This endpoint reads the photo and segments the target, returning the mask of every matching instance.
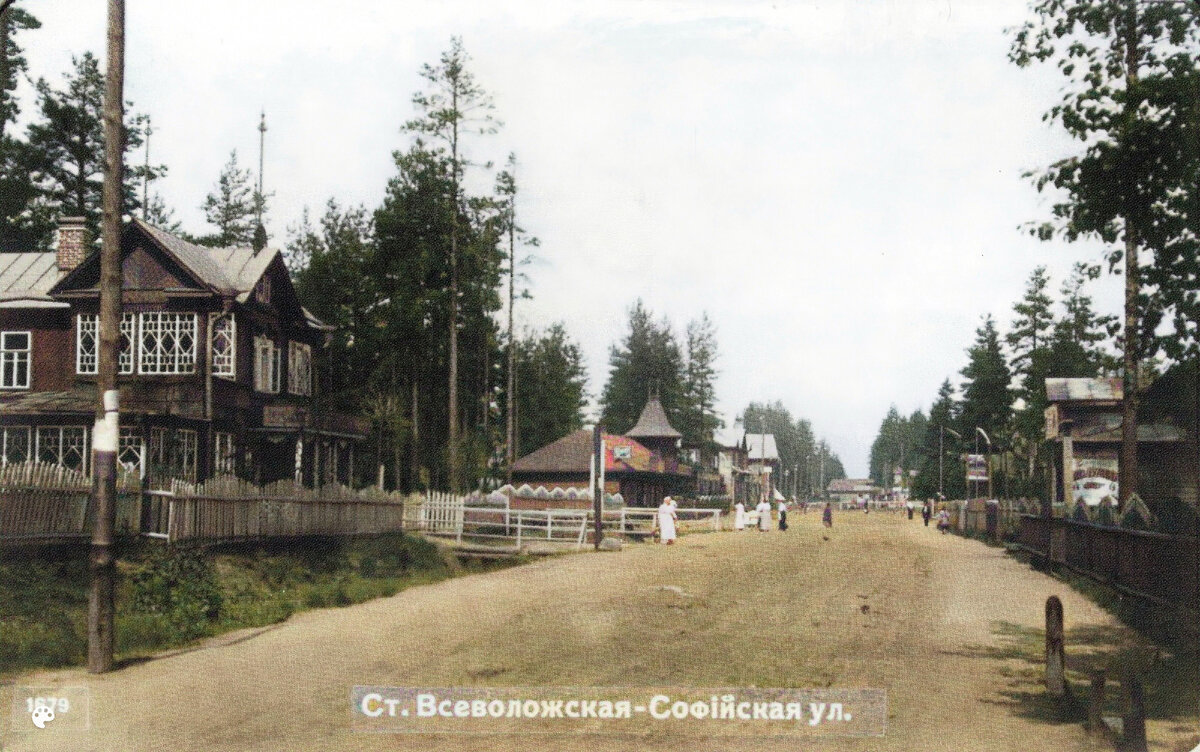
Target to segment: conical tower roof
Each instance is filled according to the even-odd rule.
[[[660,438],[679,439],[683,435],[671,426],[661,402],[657,396],[652,396],[646,404],[636,425],[625,436],[636,439],[647,438]]]

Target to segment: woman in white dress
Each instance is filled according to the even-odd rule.
[[[657,512],[657,520],[660,536],[660,541],[665,544],[673,544],[676,538],[676,527],[675,522],[677,517],[673,500],[669,497],[665,497]]]
[[[758,514],[758,527],[761,533],[769,530],[771,521],[771,505],[763,498],[756,507]]]
[[[739,501],[734,506],[734,529],[739,531],[745,529],[747,520],[746,510],[743,502]]]

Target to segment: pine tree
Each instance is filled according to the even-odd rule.
[[[623,434],[634,427],[650,395],[657,394],[669,419],[677,423],[682,400],[683,356],[671,329],[669,321],[655,322],[651,313],[639,299],[629,311],[629,331],[623,341],[611,347],[609,377],[601,396],[601,422],[607,432]]]
[[[20,110],[19,104],[13,95],[23,75],[27,73],[28,67],[23,48],[17,42],[18,32],[39,29],[41,25],[37,18],[15,3],[0,13],[0,142],[8,135],[7,125],[15,122]]]
[[[716,333],[713,323],[705,312],[700,318],[689,323],[687,328],[686,359],[682,389],[682,404],[679,429],[684,437],[683,442],[688,445],[699,447],[705,457],[712,452],[713,435],[723,424],[715,411],[716,404],[715,381],[717,374],[715,363],[718,355]]]
[[[404,124],[408,132],[431,139],[438,152],[444,153],[450,191],[445,198],[450,224],[449,242],[445,250],[449,260],[449,314],[447,324],[449,334],[447,415],[448,435],[447,443],[448,477],[451,490],[457,490],[463,480],[460,475],[459,358],[460,254],[469,247],[464,243],[466,230],[461,219],[467,202],[462,189],[467,167],[471,164],[466,154],[463,137],[467,132],[494,133],[499,124],[490,114],[494,108],[490,96],[478,85],[468,68],[469,58],[459,37],[451,38],[450,49],[442,54],[436,66],[426,64],[420,71],[428,86],[427,91],[414,94],[412,102],[420,115]]]
[[[234,149],[218,177],[217,183],[201,205],[207,222],[218,230],[213,234],[197,238],[197,242],[217,247],[249,246],[253,243],[257,221],[258,202],[263,201],[253,185],[252,174],[249,169],[239,169],[236,149]]]
[[[586,373],[581,349],[569,337],[562,323],[554,323],[542,334],[530,332],[517,342],[516,369],[517,404],[529,407],[517,413],[516,446],[518,456],[541,447],[583,427],[583,410],[586,405]]]
[[[974,435],[976,428],[982,428],[996,444],[1007,431],[1011,410],[1010,373],[1001,348],[998,335],[993,318],[989,314],[976,332],[976,342],[968,350],[968,364],[961,372],[965,380],[962,385],[963,399],[960,412],[959,425],[964,436]]]

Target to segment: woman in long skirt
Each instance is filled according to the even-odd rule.
[[[734,506],[734,530],[740,531],[745,529],[747,518],[744,502],[738,501]]]
[[[780,531],[784,531],[788,530],[787,519],[788,506],[786,500],[780,500],[778,503],[778,527]]]
[[[761,532],[765,532],[769,530],[771,521],[771,510],[770,505],[765,499],[760,501],[756,508],[758,515],[758,528]]]
[[[676,527],[675,522],[677,517],[674,504],[669,496],[664,498],[663,502],[658,509],[657,518],[657,522],[660,533],[660,541],[665,544],[673,544],[676,538]]]

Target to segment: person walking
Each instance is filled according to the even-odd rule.
[[[927,500],[923,503],[922,514],[924,525],[928,528],[932,514],[932,504]]]
[[[831,502],[827,502],[822,515],[822,522],[826,528],[831,528],[833,523],[832,509]]]
[[[676,523],[677,516],[675,510],[675,506],[670,496],[666,496],[658,509],[657,518],[657,524],[659,531],[660,542],[668,545],[673,544],[676,538]]]
[[[778,503],[778,527],[780,531],[786,531],[788,528],[787,519],[788,505],[785,499],[780,499]]]
[[[950,528],[950,515],[948,509],[944,508],[938,513],[937,529],[946,535]]]
[[[914,506],[913,501],[910,499],[906,501],[907,519],[912,520],[914,516]]]
[[[745,529],[747,520],[745,505],[742,501],[737,501],[734,507],[734,530],[741,531]]]
[[[769,530],[771,519],[771,508],[769,503],[765,499],[761,499],[756,508],[758,515],[758,528],[760,532],[765,532]]]

